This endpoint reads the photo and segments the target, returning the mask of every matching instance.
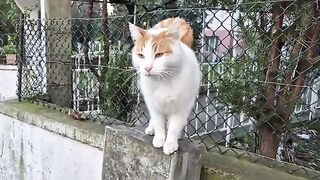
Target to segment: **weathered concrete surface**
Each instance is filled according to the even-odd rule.
[[[9,65],[0,65],[0,101],[10,99],[18,97],[16,95],[17,85],[16,87],[17,79],[17,66]]]
[[[102,150],[57,134],[23,122],[2,114],[0,114],[0,179],[3,180],[89,180],[97,180],[101,179],[101,169],[103,157],[103,153]]]
[[[182,139],[179,143],[180,147],[178,152],[170,156],[165,155],[162,151],[162,149],[157,149],[153,147],[151,142],[152,138],[141,131],[137,129],[120,126],[114,126],[108,127],[107,125],[105,133],[105,144],[103,168],[103,180],[112,180],[116,179],[125,180],[163,180],[167,179],[172,180],[198,180],[200,177],[200,170],[201,168],[199,162],[201,154],[201,150],[193,144]]]
[[[44,129],[72,139],[89,145],[103,150],[104,144],[104,128],[101,124],[88,121],[77,121],[73,119],[68,117],[66,113],[55,110],[39,105],[24,101],[20,102],[14,100],[0,103],[0,113],[14,118],[21,121]]]
[[[214,147],[210,151],[206,151],[201,157],[201,164],[203,168],[201,174],[201,179],[204,180],[217,180],[224,179],[228,180],[234,178],[248,180],[256,180],[258,176],[260,180],[279,179],[280,177],[285,180],[288,179],[296,180],[297,179],[320,179],[320,172],[312,169],[306,168],[290,163],[278,161],[268,158],[261,156],[261,155],[237,149],[233,149],[227,148],[223,146],[219,146],[215,145],[212,141],[206,141],[206,144],[210,147]],[[194,142],[200,143],[199,140],[193,139]]]
[[[74,179],[81,180],[80,175],[84,179],[125,180],[162,180],[166,179],[175,180],[188,180],[199,179],[200,173],[200,164],[202,167],[201,180],[229,180],[233,179],[254,180],[267,180],[271,179],[292,180],[312,179],[312,177],[320,177],[320,173],[309,169],[303,169],[291,164],[269,160],[256,155],[234,149],[228,151],[224,147],[219,147],[219,152],[213,149],[209,152],[204,152],[194,145],[181,140],[179,153],[169,156],[164,155],[161,149],[154,148],[151,143],[152,137],[144,134],[142,130],[120,126],[109,126],[105,128],[100,123],[76,121],[67,117],[67,114],[38,105],[26,102],[11,101],[0,103],[0,140],[0,180],[5,179],[16,180],[51,179],[55,180]],[[56,176],[52,176],[58,172],[63,172]],[[239,160],[238,154],[243,154]],[[221,151],[226,153],[220,155]],[[101,163],[104,155],[104,162]]]
[[[300,168],[294,165],[289,165],[288,163],[280,162],[272,160],[268,160],[261,158],[260,162],[250,162],[244,158],[240,159],[230,156],[230,152],[223,155],[213,152],[205,152],[201,157],[201,163],[203,167],[201,173],[201,180],[258,180],[272,180],[270,179],[279,180],[300,180],[313,179],[310,177],[320,177],[318,172],[309,170],[307,170],[303,173],[298,172]],[[292,172],[292,174],[286,172],[284,168],[293,170],[297,170],[297,172]],[[277,165],[271,165],[275,163]]]

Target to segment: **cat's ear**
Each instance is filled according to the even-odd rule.
[[[131,34],[131,38],[135,41],[139,38],[143,36],[143,34],[147,31],[129,22],[129,29]]]
[[[179,30],[181,23],[181,22],[179,18],[174,18],[173,22],[171,24],[168,29],[167,33],[165,33],[169,36],[174,37],[174,38],[179,39]]]

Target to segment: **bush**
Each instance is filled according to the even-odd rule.
[[[16,49],[14,45],[12,44],[11,44],[4,46],[4,47],[1,52],[1,55],[12,54],[16,54]]]
[[[137,104],[137,96],[135,84],[135,72],[129,69],[131,63],[130,62],[128,57],[129,51],[129,46],[121,46],[117,51],[110,55],[110,61],[108,66],[108,70],[106,76],[106,80],[103,86],[103,94],[105,101],[103,105],[104,114],[108,116],[122,121],[129,122],[132,120],[132,116]]]

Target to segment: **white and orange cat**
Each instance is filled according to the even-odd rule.
[[[139,74],[140,86],[143,95],[149,112],[151,117],[149,124],[145,131],[148,135],[154,135],[153,142],[153,146],[157,148],[163,147],[164,153],[168,155],[178,150],[178,140],[187,122],[188,117],[193,106],[200,86],[200,68],[194,52],[191,48],[193,40],[193,35],[191,27],[182,18],[170,18],[160,22],[150,29],[146,30],[129,23],[132,40],[133,39],[135,44],[132,50],[132,56],[133,64]]]

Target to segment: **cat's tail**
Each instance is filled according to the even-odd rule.
[[[176,18],[168,18],[164,20],[161,21],[154,26],[154,28],[169,28],[174,23],[179,23],[179,37],[181,41],[189,47],[191,48],[193,43],[193,31],[189,24],[183,19],[179,17],[174,17]]]

